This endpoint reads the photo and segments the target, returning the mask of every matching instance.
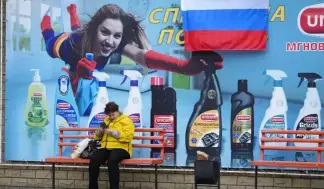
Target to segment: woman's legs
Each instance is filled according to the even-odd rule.
[[[105,163],[106,160],[108,159],[109,155],[110,152],[106,149],[101,149],[97,152],[96,152],[90,160],[89,169],[89,189],[98,189],[98,179],[100,170],[100,166]]]
[[[129,159],[130,157],[129,153],[126,151],[122,149],[114,149],[110,151],[110,152],[108,160],[108,167],[109,179],[110,189],[119,189],[119,180],[120,176],[119,169],[119,163],[124,159]]]
[[[42,17],[41,25],[41,29],[43,37],[45,41],[45,43],[49,40],[53,38],[54,37],[54,33],[53,29],[51,25],[51,20],[50,16],[46,15],[44,15],[43,19]]]
[[[71,29],[72,31],[76,30],[80,28],[80,23],[79,18],[77,14],[77,9],[75,4],[71,4],[71,5],[67,7],[67,11],[69,12],[70,16]]]
[[[53,29],[51,25],[51,17],[48,15],[44,15],[41,21],[41,29],[43,38],[45,42],[46,48],[46,50],[51,57],[53,58],[57,58],[57,56],[53,54],[53,49],[55,44],[62,34],[67,34],[64,32],[59,34],[55,36],[54,30]],[[71,4],[67,9],[70,15],[71,29],[72,31],[76,30],[80,28],[80,22],[78,16],[76,12],[76,6],[75,4]]]

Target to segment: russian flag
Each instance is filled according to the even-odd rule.
[[[184,40],[185,51],[235,50],[266,50],[268,23],[268,14],[269,0],[181,0],[181,8],[183,20]]]

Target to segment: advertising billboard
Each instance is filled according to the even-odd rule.
[[[319,76],[324,77],[324,67],[321,61],[324,57],[323,20],[324,5],[315,0],[304,1],[270,0],[267,50],[263,51],[217,51],[223,58],[223,68],[213,67],[216,71],[211,72],[198,61],[191,60],[191,53],[184,51],[180,0],[59,0],[8,0],[6,6],[6,96],[5,119],[5,160],[16,161],[42,161],[47,157],[57,155],[58,127],[96,127],[102,116],[95,114],[97,97],[108,92],[109,100],[116,102],[122,111],[134,121],[136,127],[162,127],[170,131],[166,136],[167,148],[164,165],[173,166],[193,166],[197,148],[211,156],[221,155],[223,168],[250,168],[249,162],[254,159],[259,159],[259,150],[260,128],[295,129],[321,129],[320,101],[316,96],[310,97],[316,105],[316,110],[304,108],[304,115],[299,115],[299,110],[304,107],[307,88],[307,78],[316,78],[318,97],[324,97],[324,85]],[[264,155],[266,160],[316,161],[316,153],[286,152],[272,151]],[[156,157],[160,155],[148,149],[144,150],[134,149],[133,157]],[[130,83],[139,88],[141,100],[134,103],[129,96],[134,97],[130,90]],[[168,90],[153,90],[151,79],[155,85],[161,81]],[[162,91],[167,95],[162,104],[157,102],[154,95],[161,95]],[[280,99],[281,104],[271,104],[271,98]],[[67,148],[62,155],[70,156],[71,149]],[[91,64],[92,55],[86,53],[93,53],[97,65]],[[139,105],[130,109],[129,103]],[[273,92],[275,86],[281,92]],[[298,87],[300,80],[305,81]],[[92,77],[86,74],[93,72]],[[143,111],[136,113],[137,108]],[[281,145],[296,145],[290,143]],[[214,40],[222,36],[215,36]]]

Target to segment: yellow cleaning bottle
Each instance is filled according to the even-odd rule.
[[[39,74],[39,69],[33,69],[29,70],[36,72],[34,73],[33,82],[29,85],[28,90],[27,100],[25,108],[25,116],[26,124],[29,126],[35,126],[42,127],[46,125],[48,121],[48,106],[46,94],[46,89],[45,85],[41,82],[41,78]]]

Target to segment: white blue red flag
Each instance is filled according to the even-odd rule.
[[[185,51],[198,51],[221,50],[265,50],[267,41],[268,31],[268,14],[269,0],[181,0],[181,8],[183,20]]]

